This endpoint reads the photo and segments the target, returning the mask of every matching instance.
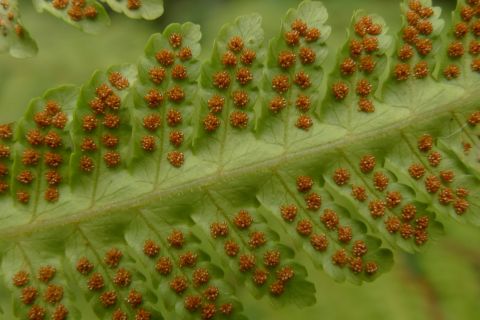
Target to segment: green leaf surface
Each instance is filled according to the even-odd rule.
[[[265,46],[260,16],[253,14],[240,17],[220,30],[210,60],[200,63],[200,27],[191,23],[169,25],[162,34],[152,35],[138,63],[114,66],[105,71],[98,71],[80,88],[69,86],[54,89],[33,100],[24,116],[14,124],[0,126],[0,294],[0,316],[17,319],[36,313],[59,314],[63,304],[73,319],[137,318],[166,319],[253,318],[244,302],[254,299],[269,300],[275,307],[290,304],[303,308],[316,304],[322,291],[315,279],[319,269],[338,282],[359,284],[377,279],[393,268],[394,252],[402,250],[413,253],[432,246],[450,221],[480,225],[480,194],[478,72],[472,59],[452,59],[444,70],[442,51],[451,59],[450,38],[440,36],[439,8],[430,9],[430,2],[423,1],[419,13],[432,25],[432,33],[420,35],[408,60],[398,52],[407,40],[402,35],[394,42],[382,17],[355,12],[345,45],[339,52],[331,75],[324,72],[328,49],[325,43],[330,33],[326,10],[320,2],[307,1],[287,13],[278,36]],[[352,50],[352,40],[360,43],[361,51]],[[422,44],[432,42],[432,51],[425,52]],[[410,74],[398,69],[398,64],[406,64]],[[417,68],[422,61],[427,63],[428,71]],[[474,40],[464,38],[465,46]]]
[[[132,1],[120,0],[122,1],[112,0],[101,0],[108,4],[114,11],[122,13],[131,18],[137,19],[142,18],[148,20],[152,20],[157,18],[164,13],[163,0],[150,0]],[[141,5],[137,8],[135,3],[139,3]]]

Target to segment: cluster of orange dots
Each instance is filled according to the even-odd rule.
[[[447,48],[447,54],[450,59],[455,62],[463,56],[467,50],[472,57],[471,67],[472,71],[480,72],[480,60],[478,56],[480,53],[480,42],[477,40],[480,35],[480,21],[478,18],[480,10],[480,2],[476,0],[469,0],[466,5],[461,7],[459,14],[461,21],[457,23],[454,27],[453,33],[456,39],[449,44]],[[457,78],[460,74],[460,67],[455,63],[451,63],[444,68],[443,73],[446,79],[450,80]]]
[[[428,241],[428,236],[429,216],[421,216],[417,218],[417,211],[418,209],[416,205],[412,203],[408,203],[402,207],[400,215],[392,215],[386,218],[384,222],[387,231],[391,234],[399,234],[403,239],[407,240],[413,238],[417,245],[421,245]]]
[[[12,129],[9,124],[0,125],[0,195],[6,194],[8,192],[9,188],[8,178],[9,174],[9,168],[11,152],[10,147],[8,143],[11,139],[13,135]]]
[[[254,80],[254,76],[251,69],[256,59],[256,53],[252,48],[247,48],[242,37],[238,36],[234,36],[227,42],[227,47],[221,58],[223,69],[213,74],[212,81],[213,86],[217,91],[209,97],[207,102],[207,106],[209,110],[208,114],[204,117],[203,124],[205,131],[210,132],[214,132],[221,126],[221,121],[219,117],[229,99],[233,102],[234,110],[230,112],[228,121],[233,128],[244,129],[248,126],[249,118],[247,111],[252,104],[248,91],[248,87]],[[237,82],[232,84],[232,78]]]
[[[480,111],[476,111],[469,115],[467,122],[469,126],[474,127],[480,124]]]
[[[51,283],[56,274],[56,268],[50,265],[46,265],[39,268],[35,279],[31,279],[30,273],[22,269],[12,276],[12,282],[15,287],[21,289],[20,298],[22,304],[29,308],[27,313],[26,318],[30,320],[44,320],[46,317],[48,312],[51,312],[51,320],[63,320],[67,319],[69,311],[61,302],[64,296],[64,290],[62,286]],[[52,308],[51,311],[47,309]]]
[[[313,124],[313,120],[309,114],[311,109],[311,99],[308,93],[312,88],[312,84],[311,77],[306,68],[302,71],[301,67],[307,67],[315,63],[317,56],[316,51],[312,49],[312,45],[319,42],[321,36],[319,28],[308,26],[306,22],[300,19],[296,19],[291,24],[289,30],[284,33],[284,40],[287,45],[288,49],[281,51],[277,57],[277,63],[282,72],[273,77],[271,83],[273,89],[277,95],[269,101],[269,108],[272,113],[276,114],[280,112],[291,104],[288,97],[293,83],[299,91],[296,95],[294,104],[299,114],[295,123],[296,127],[303,130],[308,131]]]
[[[62,133],[68,121],[67,115],[62,111],[58,103],[54,101],[47,101],[42,110],[35,113],[33,119],[36,125],[36,128],[28,130],[25,137],[28,144],[21,154],[21,160],[22,166],[17,174],[16,179],[21,186],[16,193],[16,197],[18,201],[25,204],[29,202],[31,197],[28,188],[31,187],[34,180],[40,178],[36,176],[33,169],[41,165],[42,156],[44,164],[47,169],[44,176],[47,186],[44,195],[45,200],[52,202],[58,201],[59,195],[58,186],[62,181],[62,177],[59,170],[63,162],[63,157],[61,153],[63,145]],[[42,151],[46,146],[47,150],[43,152]]]
[[[178,107],[186,100],[186,94],[181,85],[190,77],[185,62],[189,61],[192,57],[192,53],[190,48],[182,45],[184,40],[182,35],[178,33],[171,33],[168,37],[170,48],[160,50],[155,54],[155,58],[158,64],[149,70],[149,77],[154,86],[143,96],[151,112],[144,116],[143,121],[143,127],[149,134],[142,136],[140,143],[140,147],[146,152],[154,152],[157,148],[157,142],[158,138],[156,135],[162,123],[161,113],[158,109],[164,104],[168,102],[172,105],[165,113],[165,123],[170,129],[168,136],[171,148],[178,149],[183,145],[185,139],[184,132],[178,128],[183,122],[183,116]],[[185,160],[184,153],[177,150],[174,150],[167,153],[167,159],[171,165],[177,168],[182,166]],[[173,86],[164,92],[162,92],[157,88],[168,80],[168,76],[173,82]]]
[[[340,224],[340,218],[336,211],[326,207],[319,216],[319,221],[327,233],[321,233],[314,232],[314,222],[310,217],[302,218],[296,218],[299,214],[299,207],[295,204],[285,204],[280,207],[280,212],[281,216],[286,223],[292,224],[296,221],[296,230],[300,237],[308,238],[313,249],[319,252],[325,252],[330,244],[330,241],[335,241],[333,236],[328,233],[336,233],[336,241],[342,246],[332,254],[331,259],[332,263],[339,267],[348,266],[351,271],[356,274],[363,272],[370,276],[377,272],[378,266],[376,262],[372,261],[363,262],[363,256],[367,253],[368,249],[366,243],[362,240],[357,240],[353,241],[353,231],[351,226]],[[310,211],[318,211],[321,206],[321,196],[312,191],[314,184],[313,178],[309,176],[298,176],[296,180],[296,187],[298,192],[305,195],[306,208]],[[312,194],[317,195],[318,199],[317,205],[313,210],[309,206],[309,200]],[[337,172],[337,179],[341,184],[346,183],[345,178],[348,182],[349,177],[343,175],[344,172]],[[351,254],[343,247],[351,244]]]
[[[349,46],[349,56],[344,59],[340,65],[340,74],[345,78],[350,78],[358,72],[367,77],[374,71],[377,63],[375,59],[375,54],[379,48],[379,42],[378,37],[382,32],[382,25],[373,22],[371,16],[363,16],[354,24],[355,38],[350,41]],[[374,87],[367,78],[360,78],[355,85],[355,92],[358,97],[358,110],[364,112],[370,113],[376,111],[373,102],[368,98],[374,90]],[[332,93],[336,100],[340,101],[345,99],[350,92],[350,88],[346,81],[338,81],[332,85]]]
[[[268,247],[268,240],[266,235],[263,231],[255,230],[255,224],[254,217],[246,210],[239,210],[233,217],[227,221],[218,221],[210,224],[210,233],[212,238],[219,240],[223,243],[224,252],[229,258],[234,259],[238,262],[238,270],[242,273],[249,273],[251,276],[251,280],[256,286],[261,287],[268,286],[270,293],[274,296],[279,296],[283,294],[286,288],[287,282],[294,277],[294,270],[290,267],[281,264],[281,253],[277,249]]]
[[[142,307],[143,301],[143,296],[141,292],[131,287],[130,289],[133,278],[132,272],[120,266],[123,258],[123,254],[118,248],[111,248],[105,253],[103,261],[98,262],[106,266],[105,275],[98,271],[95,271],[95,265],[86,257],[82,257],[77,260],[75,268],[80,275],[86,278],[86,286],[89,291],[94,292],[98,295],[98,302],[106,309],[114,309],[112,315],[112,320],[126,319],[127,313],[117,306],[122,303],[121,289],[129,289],[127,296],[123,298],[125,303],[132,309],[135,310],[135,320],[151,320],[151,313]],[[109,289],[107,282],[111,282],[114,289]]]
[[[230,316],[234,310],[233,304],[225,301],[224,297],[220,298],[221,293],[218,287],[209,283],[213,276],[205,266],[197,266],[200,262],[199,254],[193,251],[185,250],[188,246],[185,235],[182,231],[175,229],[166,237],[168,255],[161,255],[161,247],[156,241],[149,239],[144,242],[142,250],[144,255],[149,259],[156,261],[154,267],[159,276],[170,279],[168,285],[173,293],[179,297],[183,296],[185,309],[192,313],[199,312],[202,319],[211,319],[217,315]],[[135,320],[152,320],[152,314],[141,306],[145,303],[143,295],[140,290],[132,288],[133,276],[132,272],[122,267],[122,262],[125,258],[123,252],[116,248],[111,248],[105,253],[103,260],[98,262],[101,270],[96,270],[94,263],[85,256],[76,259],[75,269],[85,281],[86,289],[97,295],[98,304],[107,310],[112,310],[112,320],[118,320],[127,319],[127,313],[120,307],[121,303],[135,312]],[[36,278],[35,286],[31,284],[30,274],[24,270],[19,271],[11,277],[13,285],[21,290],[20,301],[29,308],[27,315],[28,320],[44,320],[50,312],[52,320],[62,320],[67,319],[69,311],[61,302],[64,296],[64,290],[62,286],[50,283],[58,271],[53,266],[47,265],[39,268]],[[280,257],[277,251],[268,251],[265,255],[265,263],[272,268],[278,264]],[[277,276],[283,284],[293,277],[293,271],[287,267],[277,271]],[[258,245],[262,241],[257,235],[252,237],[252,246]],[[220,237],[228,235],[228,229],[215,234]],[[128,290],[126,296],[122,297],[123,290]],[[172,254],[173,250],[178,253],[177,258]],[[46,286],[41,293],[39,286]],[[173,266],[178,266],[177,275]],[[43,297],[43,304],[38,302]],[[278,291],[284,288],[277,286]],[[50,306],[55,309],[49,311]],[[192,274],[189,278],[186,273]]]
[[[164,248],[170,253],[167,255],[160,255],[161,250],[160,245],[151,239],[145,240],[143,248],[143,252],[148,258],[156,261],[155,266],[156,272],[163,277],[169,278],[169,286],[172,292],[180,297],[184,297],[184,308],[191,313],[199,312],[202,319],[210,319],[219,313],[225,316],[230,316],[233,312],[233,304],[227,302],[217,305],[221,292],[217,286],[209,284],[212,278],[208,268],[196,266],[199,264],[199,255],[195,252],[189,250],[183,251],[188,245],[184,234],[181,230],[173,229],[167,238],[167,245],[171,248]],[[178,253],[178,257],[174,257],[172,248]],[[174,268],[175,264],[178,268],[176,273]]]
[[[11,6],[8,0],[0,0],[0,5],[5,12],[0,17],[0,29],[3,36],[7,36],[9,29],[13,29],[17,37],[22,38],[24,35],[24,29],[19,23],[18,18],[18,14],[15,14],[16,6]],[[5,15],[6,19],[3,18]]]
[[[408,169],[409,175],[416,181],[420,182],[423,180],[424,187],[427,192],[433,195],[437,196],[439,203],[444,206],[452,206],[457,215],[462,215],[467,212],[469,207],[468,196],[469,192],[465,187],[459,186],[455,189],[453,185],[455,181],[455,172],[447,168],[442,168],[442,154],[435,150],[435,142],[433,136],[429,134],[424,134],[418,138],[417,145],[419,151],[425,158],[425,163],[429,163],[427,167],[422,163],[412,163]]]
[[[79,165],[81,170],[86,173],[92,173],[95,169],[95,163],[93,156],[103,146],[106,150],[103,154],[103,161],[108,168],[115,168],[119,166],[121,162],[121,154],[117,151],[120,140],[117,134],[121,125],[121,119],[119,113],[121,105],[121,99],[115,90],[120,91],[126,89],[129,85],[128,80],[119,72],[111,72],[108,78],[110,85],[103,83],[96,88],[96,96],[88,103],[90,107],[90,114],[86,115],[81,119],[84,136],[81,141],[80,148],[83,154],[80,159]],[[102,136],[98,137],[101,131]]]
[[[428,216],[416,216],[417,210],[416,205],[412,203],[404,204],[404,197],[401,192],[394,190],[388,190],[390,183],[390,179],[388,175],[380,171],[376,171],[377,159],[371,154],[366,154],[360,158],[359,165],[359,169],[361,173],[371,177],[372,181],[372,193],[378,192],[382,196],[374,195],[373,199],[369,200],[366,204],[372,218],[376,220],[380,219],[384,222],[386,230],[393,235],[398,233],[403,239],[407,240],[412,238],[417,245],[423,245],[428,239]],[[351,176],[350,171],[345,168],[337,168],[332,177],[333,181],[339,186],[345,186],[350,184]],[[363,203],[368,200],[369,196],[366,186],[351,184],[352,192],[352,196],[355,200]],[[416,167],[411,170],[419,170]],[[399,210],[399,214],[394,213]]]
[[[138,10],[142,5],[142,1],[140,0],[127,0],[127,8],[131,10]]]
[[[56,10],[61,11],[66,11],[71,20],[77,22],[83,20],[81,19],[95,20],[98,14],[97,8],[93,5],[87,5],[86,0],[54,0],[50,3]]]
[[[402,31],[402,38],[404,43],[398,50],[397,55],[400,62],[395,65],[394,72],[394,77],[399,81],[404,81],[408,79],[413,75],[417,79],[422,79],[427,77],[430,72],[428,62],[422,59],[426,58],[432,51],[433,47],[433,43],[430,37],[433,31],[433,26],[430,18],[433,16],[433,8],[427,6],[423,6],[418,0],[411,0],[408,4],[408,8],[406,15],[407,26]],[[412,68],[411,61],[415,54],[415,50],[420,60]]]

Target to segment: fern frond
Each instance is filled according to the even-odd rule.
[[[69,86],[54,89],[33,100],[24,116],[14,124],[0,126],[0,293],[0,315],[6,319],[43,319],[47,314],[57,319],[101,319],[244,318],[238,292],[245,289],[258,299],[268,297],[276,305],[291,303],[301,306],[315,304],[315,284],[309,281],[307,260],[337,281],[369,282],[391,269],[394,250],[417,251],[444,232],[442,222],[451,218],[463,223],[480,224],[479,102],[478,83],[477,21],[469,14],[480,8],[478,1],[458,2],[451,33],[445,35],[439,9],[426,0],[403,2],[404,25],[398,37],[391,36],[382,17],[356,12],[345,45],[338,54],[337,65],[329,75],[325,73],[329,29],[326,10],[320,2],[307,1],[285,15],[279,35],[265,45],[259,15],[244,15],[221,29],[209,61],[200,63],[200,27],[190,23],[173,25],[150,39],[137,65],[122,65],[98,72],[81,88]]]

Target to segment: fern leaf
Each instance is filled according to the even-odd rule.
[[[125,1],[105,0],[101,0],[107,3],[114,11],[122,13],[131,18],[137,19],[142,18],[148,20],[152,20],[157,18],[162,15],[164,11],[163,4],[163,0],[129,0]]]
[[[394,250],[418,251],[443,233],[443,223],[447,218],[478,226],[480,222],[479,158],[478,59],[475,23],[470,15],[479,5],[460,1],[449,34],[444,36],[440,10],[426,0],[404,2],[401,7],[405,22],[397,38],[390,34],[382,17],[356,12],[332,73],[326,74],[328,26],[326,9],[317,1],[306,1],[287,13],[278,36],[265,45],[259,15],[244,15],[221,29],[209,60],[200,64],[200,27],[191,23],[170,25],[162,34],[153,35],[137,65],[122,65],[98,72],[81,88],[67,86],[54,89],[33,100],[24,116],[14,124],[0,125],[0,294],[0,315],[5,318],[104,319],[150,319],[245,318],[239,296],[244,289],[257,299],[270,299],[274,305],[295,304],[301,307],[316,303],[316,290],[307,271],[321,269],[336,281],[359,283],[372,281],[392,268]]]

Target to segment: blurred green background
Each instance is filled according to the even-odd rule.
[[[262,13],[267,37],[275,35],[281,18],[288,8],[298,5],[299,0],[165,0],[166,15],[154,22],[134,21],[112,12],[112,25],[101,34],[94,36],[84,34],[47,14],[37,14],[27,0],[21,3],[24,23],[39,44],[39,56],[25,60],[18,60],[6,55],[0,55],[0,122],[15,121],[21,114],[31,98],[42,94],[46,89],[67,83],[79,85],[87,80],[96,68],[105,68],[114,63],[135,62],[142,53],[144,45],[151,34],[162,30],[168,23],[191,21],[202,25],[204,53],[208,54],[214,37],[221,26],[239,15],[254,12]],[[247,307],[246,313],[253,319],[273,319],[284,320],[302,317],[306,319],[391,319],[468,320],[480,319],[480,234],[476,228],[451,223],[446,225],[447,236],[427,246],[421,255],[398,254],[394,270],[373,283],[359,286],[335,283],[320,271],[310,270],[311,278],[317,285],[317,305],[301,310],[293,306],[281,309],[274,309],[265,298],[265,303],[255,303],[248,294],[242,292],[241,297]],[[397,0],[323,0],[330,14],[329,24],[334,28],[330,44],[337,47],[344,41],[345,31],[353,11],[359,8],[382,15],[389,23],[395,33],[400,23]],[[444,8],[444,15],[448,15],[455,5],[455,1],[434,1]]]

